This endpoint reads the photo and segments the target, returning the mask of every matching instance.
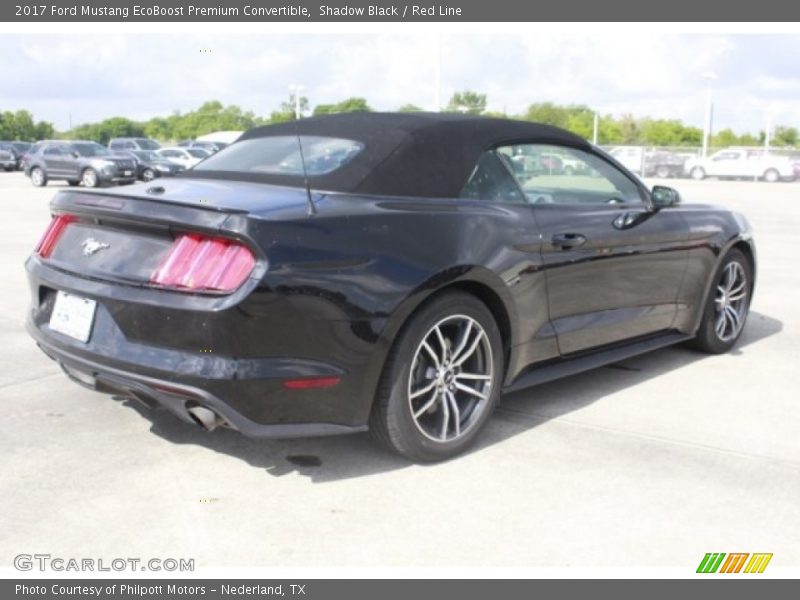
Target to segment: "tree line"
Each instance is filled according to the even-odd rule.
[[[348,112],[373,111],[366,99],[361,97],[351,97],[337,103],[319,104],[312,109],[307,97],[296,98],[292,95],[267,116],[260,116],[234,105],[225,105],[215,100],[206,102],[196,109],[185,113],[175,112],[169,116],[152,118],[146,121],[135,121],[122,117],[113,117],[99,122],[83,124],[63,132],[56,132],[52,124],[42,121],[35,123],[31,114],[25,110],[0,112],[0,140],[34,140],[58,137],[65,139],[90,139],[106,145],[112,137],[150,137],[164,141],[191,139],[216,131],[246,130],[256,126],[294,120],[298,110],[301,116],[319,115]],[[689,147],[702,145],[702,129],[685,124],[679,120],[604,114],[597,116],[597,143],[603,145],[640,145]],[[595,123],[595,111],[586,105],[561,105],[550,102],[532,103],[524,113],[516,115],[487,111],[487,95],[466,89],[453,94],[443,111],[509,117],[544,123],[567,129],[587,139],[593,139]],[[752,146],[765,143],[765,132],[737,134],[729,128],[712,133],[711,146],[722,147],[735,145]],[[776,126],[770,139],[773,146],[796,147],[800,141],[797,127]],[[401,112],[416,112],[424,110],[410,103],[396,109]]]

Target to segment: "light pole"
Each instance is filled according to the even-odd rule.
[[[702,156],[706,158],[708,150],[709,140],[711,130],[711,123],[713,107],[712,92],[713,94],[713,82],[716,77],[714,73],[707,72],[702,77],[707,81],[706,96],[706,101],[702,148]]]
[[[294,100],[294,105],[295,117],[298,121],[301,117],[300,92],[304,89],[303,86],[296,84],[292,84],[289,86],[290,94]]]
[[[766,122],[764,144],[764,155],[767,156],[770,150],[771,135],[772,127],[772,115],[768,111],[766,117]]]
[[[592,143],[596,146],[598,141],[599,119],[599,116],[597,111],[595,111],[593,117],[593,139]]]

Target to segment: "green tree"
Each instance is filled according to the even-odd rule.
[[[620,143],[625,144],[635,144],[641,142],[641,133],[640,126],[636,119],[631,114],[627,113],[622,115],[618,122],[620,131]]]
[[[795,127],[777,126],[775,129],[773,139],[775,145],[786,146],[797,146],[798,142],[798,131]]]
[[[51,138],[53,133],[53,128],[52,124],[42,121],[35,123],[32,115],[29,111],[23,110],[17,110],[16,112],[6,111],[0,113],[0,139],[9,140],[33,141],[42,138],[41,134],[48,134]]]
[[[731,129],[727,128],[719,131],[711,137],[711,145],[717,147],[726,147],[740,144],[740,138]]]
[[[482,94],[471,90],[463,90],[465,91],[455,92],[448,103],[445,111],[478,115],[485,112],[487,103],[487,98],[486,94]]]
[[[404,113],[423,112],[423,109],[413,104],[405,104],[398,109],[398,112]]]
[[[370,112],[372,109],[364,98],[360,97],[350,97],[338,103],[332,104],[321,104],[316,106],[313,112],[314,116],[329,114],[355,112]]]
[[[532,103],[522,117],[523,119],[563,128],[567,126],[568,114],[567,107],[557,105],[551,102]]]

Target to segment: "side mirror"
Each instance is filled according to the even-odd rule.
[[[675,206],[681,203],[681,197],[678,191],[670,187],[657,185],[652,188],[651,197],[653,204],[657,209]]]
[[[78,159],[80,156],[81,155],[77,152],[73,152],[75,151],[71,152],[70,151],[70,156],[74,159]]]

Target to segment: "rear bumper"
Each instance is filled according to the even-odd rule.
[[[279,321],[254,322],[240,306],[202,308],[197,298],[188,298],[180,309],[164,305],[165,293],[73,277],[32,257],[26,264],[32,296],[25,327],[44,353],[61,365],[71,378],[101,392],[119,394],[140,399],[146,404],[163,406],[184,421],[195,423],[188,409],[199,406],[212,411],[232,428],[248,436],[274,438],[299,437],[350,433],[366,430],[366,418],[359,394],[362,384],[363,356],[351,364],[336,359],[337,352],[326,353],[334,359],[315,359],[277,350],[267,355],[244,354],[248,341],[238,336],[245,332],[258,338],[286,338]],[[89,341],[84,343],[54,331],[48,326],[57,289],[92,299],[98,302]],[[342,377],[336,387],[317,389],[286,389],[284,380],[332,376]],[[197,346],[178,345],[189,336],[199,336]],[[335,322],[326,333],[332,337],[341,328]],[[148,305],[154,295],[162,301]]]
[[[28,321],[27,328],[41,350],[49,357],[58,363],[70,379],[81,385],[102,393],[121,395],[133,398],[152,408],[158,406],[167,410],[183,421],[192,424],[199,424],[189,411],[193,408],[201,407],[211,411],[219,417],[221,426],[233,429],[249,437],[271,439],[281,439],[345,434],[366,431],[367,426],[348,426],[329,423],[288,423],[266,424],[256,422],[239,413],[224,401],[201,388],[115,369],[74,355],[47,343],[32,323]]]

